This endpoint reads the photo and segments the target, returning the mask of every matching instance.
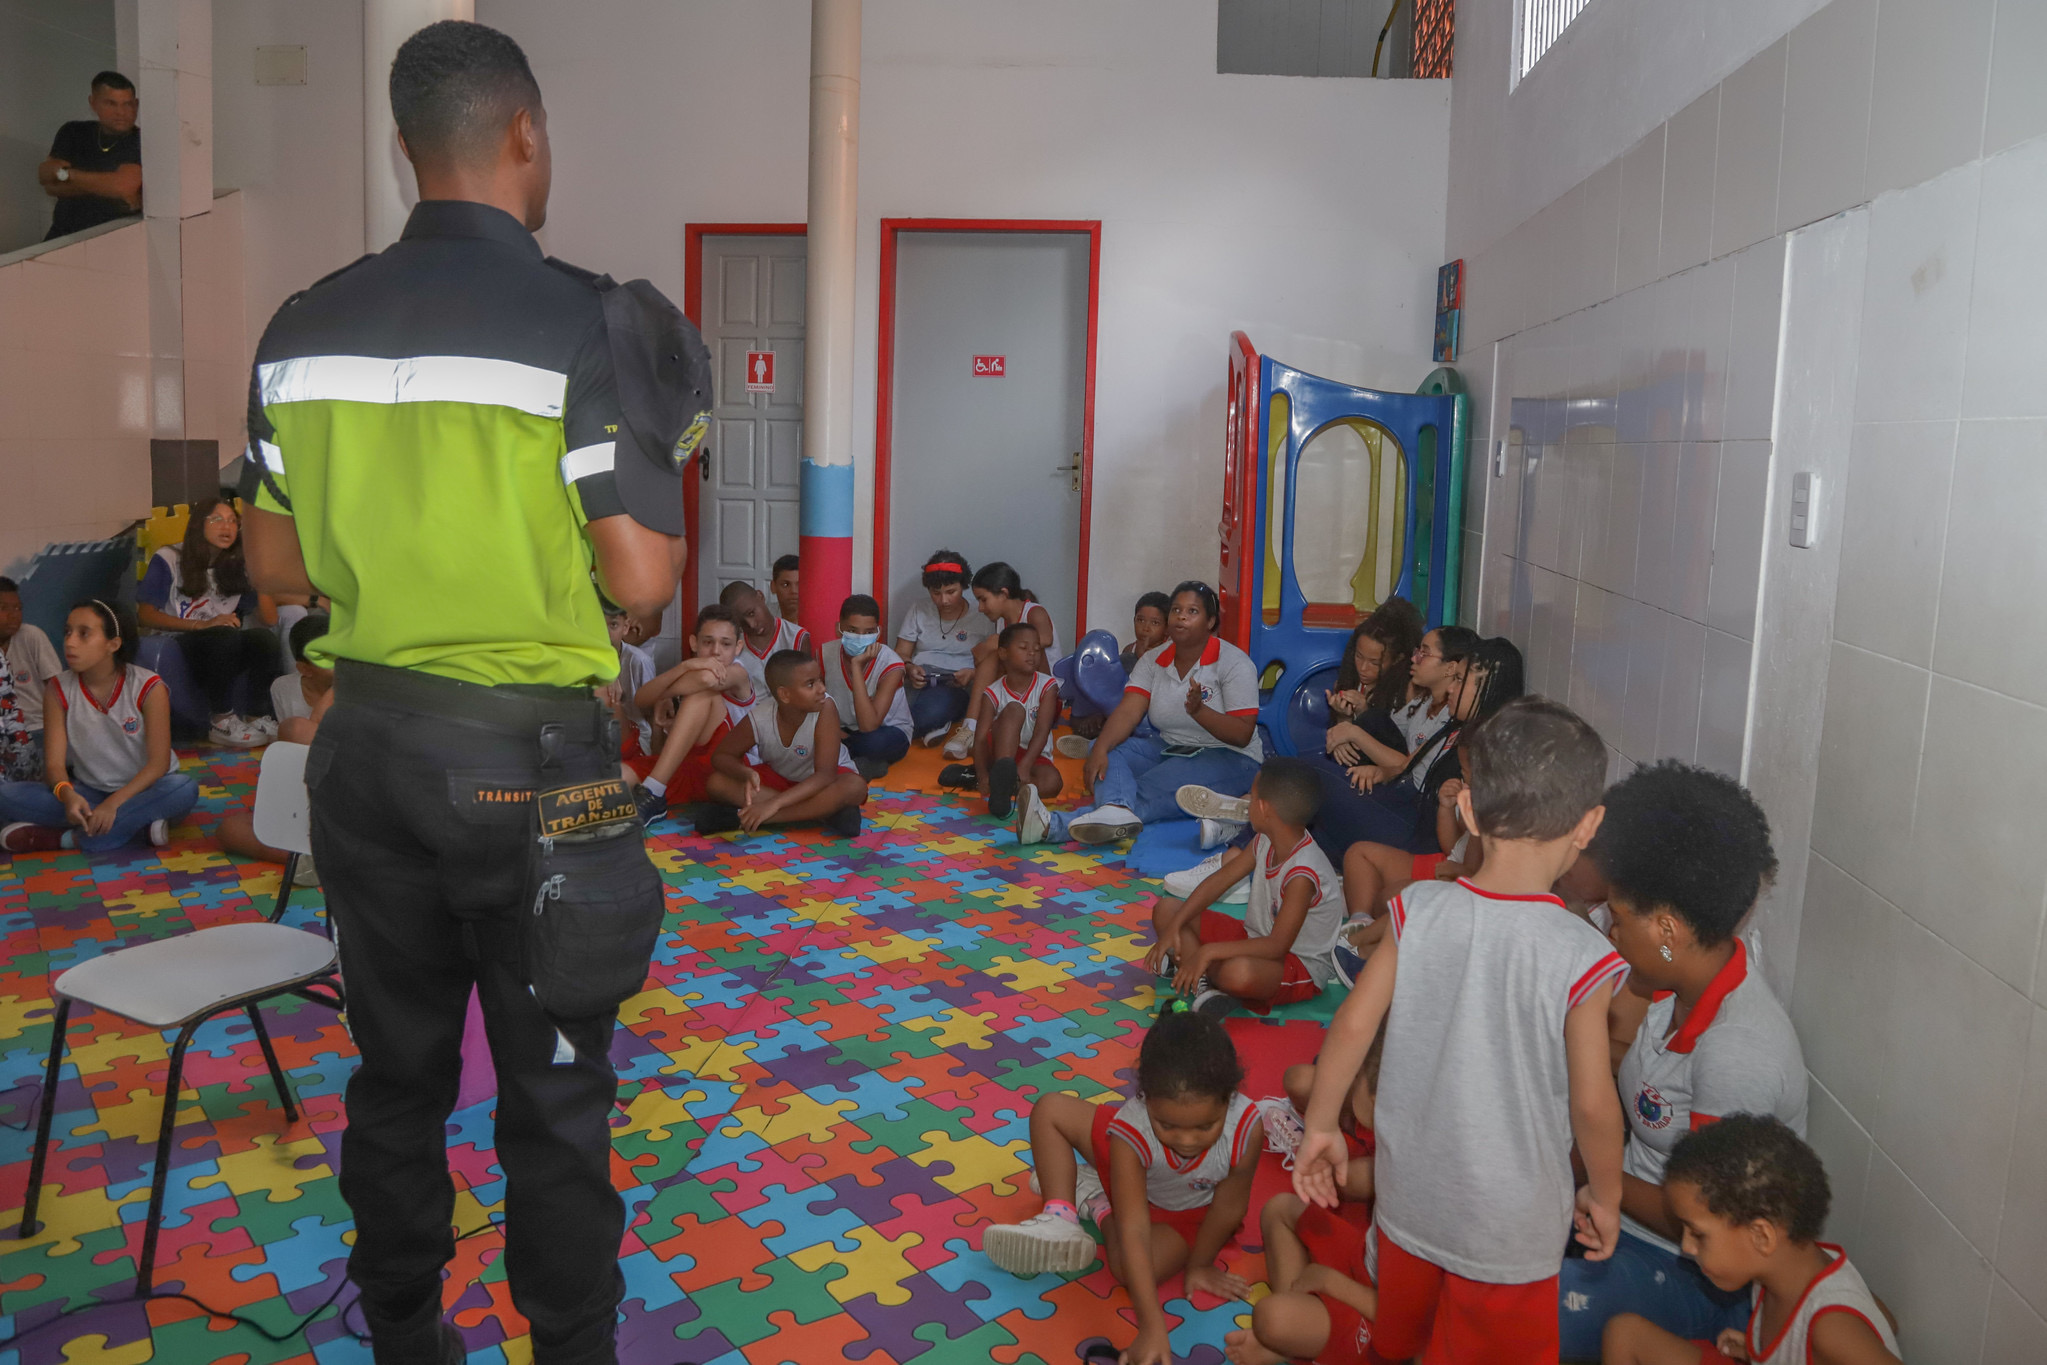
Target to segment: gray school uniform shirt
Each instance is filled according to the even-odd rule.
[[[1624,977],[1627,966],[1603,936],[1552,896],[1500,896],[1459,881],[1412,884],[1389,907],[1399,957],[1375,1109],[1377,1209],[1379,1234],[1444,1270],[1482,1283],[1525,1284],[1557,1275],[1569,1233],[1574,1194],[1565,1022],[1568,1012],[1603,984]]]

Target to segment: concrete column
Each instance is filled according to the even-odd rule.
[[[155,0],[136,9],[137,85],[143,141],[144,213],[148,249],[151,358],[151,426],[153,439],[182,441],[186,435],[183,294],[183,220],[210,211],[212,200],[212,37],[210,0]]]
[[[800,484],[801,622],[818,642],[835,636],[838,608],[852,584],[853,483],[852,442],[854,338],[853,327],[857,189],[861,0],[812,0],[804,429]]]
[[[363,0],[364,25],[365,251],[377,252],[396,241],[418,196],[412,173],[398,140],[388,97],[391,62],[403,41],[421,28],[441,20],[474,20],[474,0]]]

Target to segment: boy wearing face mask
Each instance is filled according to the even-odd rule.
[[[902,656],[881,641],[880,607],[871,596],[856,594],[845,599],[839,615],[839,637],[823,645],[822,676],[844,727],[843,742],[862,778],[877,779],[908,752],[914,725],[905,686],[906,670]]]

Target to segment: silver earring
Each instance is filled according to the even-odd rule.
[[[1673,961],[1673,953],[1668,943],[1660,945],[1659,950],[1661,956],[1664,961],[1668,963]]]

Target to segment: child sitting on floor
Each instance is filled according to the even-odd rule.
[[[1606,1365],[1722,1365],[1730,1360],[1772,1365],[1899,1365],[1901,1351],[1890,1316],[1839,1246],[1818,1241],[1831,1201],[1826,1173],[1816,1154],[1778,1118],[1736,1113],[1685,1135],[1671,1151],[1664,1173],[1667,1205],[1683,1229],[1682,1248],[1708,1280],[1725,1292],[1750,1286],[1753,1306],[1747,1329],[1726,1328],[1715,1342],[1687,1341],[1632,1313],[1615,1316],[1605,1327],[1601,1356]]]
[[[1331,952],[1344,915],[1341,888],[1333,868],[1306,829],[1320,807],[1323,789],[1312,767],[1295,757],[1273,757],[1260,766],[1249,799],[1250,824],[1257,835],[1249,846],[1233,852],[1184,902],[1160,895],[1152,917],[1157,940],[1145,959],[1146,967],[1172,976],[1176,990],[1193,997],[1192,1009],[1222,1016],[1243,1002],[1258,1012],[1314,997],[1336,976]],[[1252,879],[1243,921],[1208,908],[1225,890],[1246,877]]]
[[[770,657],[764,671],[766,687],[747,715],[718,742],[707,788],[714,805],[696,820],[696,833],[707,834],[742,828],[750,832],[769,824],[819,821],[833,834],[850,839],[859,834],[867,787],[844,750],[837,709],[826,690],[818,660],[803,651],[782,650]],[[750,762],[747,754],[758,746],[759,762]]]
[[[1047,609],[1025,588],[1015,568],[999,561],[984,565],[971,579],[971,590],[979,610],[992,624],[996,631],[1016,622],[1028,622],[1038,628],[1041,651],[1048,660],[1060,657],[1056,628]],[[982,694],[1000,670],[995,655],[996,637],[990,634],[974,644],[975,672],[965,730],[956,730],[941,750],[948,759],[965,760],[972,750],[972,732],[982,721]]]
[[[970,573],[966,559],[956,551],[941,548],[925,560],[920,579],[929,599],[910,605],[894,647],[906,663],[907,689],[915,728],[925,746],[938,746],[967,714],[971,704],[976,645],[994,631],[990,621],[967,595]]]
[[[777,613],[781,619],[794,623],[798,619],[800,600],[800,560],[797,554],[783,554],[775,560],[772,567],[770,586],[776,605]]]
[[[306,656],[308,645],[328,632],[331,617],[322,612],[297,618],[288,634],[296,670],[276,678],[270,687],[273,709],[279,725],[279,741],[310,745],[332,700],[334,671],[311,662]],[[233,855],[259,861],[288,863],[291,853],[263,844],[254,833],[252,801],[224,814],[216,832],[223,850]],[[318,877],[311,854],[301,854],[295,867],[294,885],[308,887],[318,884]]]
[[[628,638],[632,623],[630,615],[621,607],[605,602],[603,609],[610,641],[617,654],[619,670],[615,678],[597,688],[598,695],[613,711],[621,726],[621,757],[628,758],[653,754],[657,746],[648,714],[635,703],[641,688],[653,680],[657,672],[651,654]]]
[[[908,753],[913,725],[903,659],[881,640],[880,605],[869,595],[855,594],[844,599],[839,616],[839,637],[823,645],[822,666],[826,687],[846,728],[842,739],[862,777],[873,781]]]
[[[1133,643],[1120,647],[1119,658],[1126,679],[1146,652],[1154,652],[1166,643],[1170,598],[1165,592],[1149,591],[1140,596],[1133,611]],[[1099,735],[1107,719],[1107,713],[1090,709],[1086,715],[1080,714],[1080,703],[1076,700],[1072,720],[1072,734],[1055,741],[1055,751],[1066,757],[1083,760],[1087,755],[1090,741]]]
[[[992,1226],[984,1236],[983,1250],[995,1264],[1016,1274],[1083,1270],[1095,1260],[1095,1241],[1080,1224],[1084,1215],[1102,1229],[1109,1269],[1127,1289],[1137,1318],[1138,1336],[1121,1358],[1129,1365],[1170,1365],[1172,1358],[1157,1285],[1185,1268],[1186,1291],[1242,1301],[1251,1286],[1214,1263],[1246,1215],[1253,1176],[1264,1145],[1257,1107],[1238,1090],[1244,1074],[1234,1047],[1219,1021],[1191,1012],[1166,1013],[1148,1032],[1138,1053],[1136,1096],[1117,1105],[1098,1105],[1064,1093],[1046,1093],[1034,1103],[1029,1123],[1035,1183],[1045,1196],[1044,1210],[1019,1224]],[[1083,1153],[1093,1164],[1076,1166]]]
[[[63,645],[66,669],[48,683],[45,693],[45,781],[0,784],[0,849],[16,854],[78,848],[90,853],[113,851],[141,835],[158,848],[169,843],[169,824],[192,811],[199,794],[196,780],[180,772],[171,744],[169,694],[158,675],[132,662],[139,634],[131,618],[95,598],[73,607],[67,616]]]
[[[662,736],[657,757],[626,755],[624,762],[638,780],[634,797],[649,824],[663,816],[670,805],[707,801],[713,751],[720,736],[743,721],[756,698],[751,677],[738,662],[741,640],[740,627],[729,609],[714,602],[701,608],[689,644],[692,655],[648,682],[634,695],[635,706],[653,717]]]
[[[1260,1214],[1270,1294],[1256,1305],[1250,1328],[1233,1331],[1225,1337],[1225,1355],[1232,1365],[1276,1365],[1289,1358],[1314,1359],[1324,1365],[1363,1365],[1378,1297],[1366,1252],[1366,1227],[1286,1193],[1270,1197]],[[1345,1200],[1362,1203],[1371,1200],[1374,1145],[1372,1106],[1385,1034],[1382,1028],[1355,1082],[1344,1117],[1355,1122],[1344,1134],[1351,1151],[1344,1192]],[[1269,1144],[1291,1153],[1300,1136],[1299,1111],[1306,1106],[1316,1066],[1297,1063],[1284,1074],[1288,1099],[1260,1101]]]
[[[1023,782],[1034,784],[1041,798],[1056,796],[1064,781],[1056,767],[1045,754],[1060,711],[1058,683],[1042,669],[1043,659],[1037,628],[1023,621],[1004,627],[999,636],[997,655],[1002,672],[984,691],[984,724],[976,731],[974,768],[979,789],[988,804],[989,814],[999,819],[1008,819],[1016,793]]]
[[[1459,797],[1460,816],[1483,840],[1485,864],[1471,880],[1410,886],[1389,908],[1390,931],[1338,1012],[1324,1045],[1294,1175],[1296,1194],[1332,1209],[1339,1201],[1349,1155],[1337,1117],[1382,1020],[1389,1030],[1378,1097],[1375,1217],[1379,1298],[1372,1349],[1389,1360],[1409,1359],[1428,1347],[1443,1361],[1552,1365],[1559,1356],[1558,1253],[1574,1223],[1573,1139],[1589,1180],[1575,1195],[1577,1237],[1594,1261],[1610,1257],[1618,1241],[1625,1127],[1606,1052],[1606,1003],[1626,964],[1609,942],[1547,892],[1601,824],[1606,749],[1598,734],[1570,710],[1541,698],[1507,704],[1462,744],[1468,787]]]
[[[790,650],[814,656],[815,652],[809,633],[792,620],[775,617],[769,612],[767,599],[760,590],[745,582],[735,582],[727,585],[719,594],[719,603],[730,610],[741,629],[743,638],[739,661],[751,677],[757,694],[766,695],[765,665],[775,652]]]

